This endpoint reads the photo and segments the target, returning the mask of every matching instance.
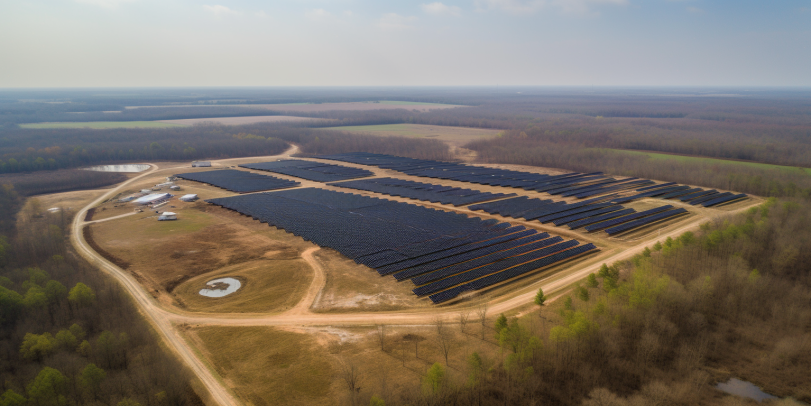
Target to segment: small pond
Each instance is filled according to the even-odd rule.
[[[241,286],[240,281],[234,278],[227,277],[225,278],[220,278],[209,281],[206,285],[206,288],[200,290],[198,294],[208,297],[223,297],[237,291]]]
[[[150,165],[142,164],[123,164],[119,165],[103,165],[84,168],[86,170],[106,172],[125,172],[130,173],[141,172],[146,170],[150,168]]]
[[[777,399],[779,398],[764,392],[758,387],[752,383],[735,378],[730,378],[728,382],[717,383],[716,388],[724,392],[738,396],[753,399],[759,402],[764,400],[773,399]]]

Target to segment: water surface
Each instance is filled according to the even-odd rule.
[[[205,288],[200,290],[198,294],[208,297],[223,297],[237,291],[241,286],[240,281],[234,278],[227,277],[225,278],[220,278],[208,281]]]
[[[83,168],[86,170],[106,172],[125,172],[130,173],[141,172],[146,170],[150,168],[150,165],[142,164],[122,164],[118,165],[106,165],[94,166],[87,168]]]
[[[730,378],[728,382],[717,383],[716,388],[724,392],[738,396],[753,399],[759,402],[764,400],[773,399],[778,399],[778,397],[772,395],[764,392],[758,387],[752,383],[735,378]]]

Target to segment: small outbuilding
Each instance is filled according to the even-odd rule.
[[[171,188],[169,189],[177,191],[181,189],[180,186],[174,185],[169,187]]]
[[[177,220],[177,214],[173,212],[162,212],[158,218],[158,221],[164,221]]]
[[[212,166],[210,161],[193,161],[192,163],[192,167],[210,167]]]
[[[198,200],[198,195],[196,194],[187,194],[185,195],[180,197],[180,200],[186,202],[192,202]]]
[[[139,205],[143,205],[152,204],[164,200],[168,199],[172,197],[172,195],[168,193],[155,193],[151,194],[138,198],[132,202]]]

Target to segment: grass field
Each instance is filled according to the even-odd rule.
[[[181,127],[185,125],[180,124],[151,121],[100,121],[96,122],[54,122],[42,123],[20,124],[20,128],[33,129],[75,128],[105,129],[116,128],[156,128]]]
[[[312,269],[302,259],[278,259],[274,260],[260,259],[222,268],[212,272],[192,278],[178,286],[174,291],[177,298],[184,305],[185,309],[190,311],[236,313],[255,313],[278,312],[290,309],[299,301],[306,291],[312,278]],[[240,280],[242,287],[233,293],[221,298],[212,298],[203,296],[198,293],[200,289],[204,288],[207,281],[222,277],[232,277]]]
[[[336,400],[329,397],[331,384],[334,374],[328,352],[309,335],[289,332],[267,327],[204,327],[186,331],[189,337],[209,359],[225,382],[246,405],[322,405],[337,404]]]
[[[685,162],[695,162],[715,164],[738,165],[763,169],[778,169],[790,171],[801,171],[811,176],[811,168],[802,168],[753,162],[728,160],[713,158],[688,156],[649,152],[612,149],[614,151],[631,154],[641,155],[645,155],[653,159],[660,160],[670,159]]]
[[[386,136],[396,136],[420,138],[434,138],[451,144],[457,146],[484,138],[497,136],[501,130],[458,127],[412,124],[391,124],[387,125],[349,126],[323,128],[326,130],[330,130]]]

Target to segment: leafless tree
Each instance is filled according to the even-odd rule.
[[[436,329],[437,335],[437,342],[443,354],[445,361],[447,367],[448,365],[448,361],[449,353],[452,344],[452,340],[451,333],[444,321],[441,317],[436,317],[434,320],[434,325]]]
[[[385,347],[386,329],[386,325],[376,325],[377,336],[381,350],[381,351],[385,352]]]
[[[466,311],[463,311],[459,313],[459,317],[460,331],[465,334],[465,329],[466,325],[469,321],[470,313]]]
[[[481,325],[481,339],[484,340],[485,334],[487,312],[488,312],[488,302],[483,302],[479,306],[476,311],[479,321]]]
[[[351,404],[356,404],[357,396],[361,389],[360,384],[362,378],[362,374],[358,367],[352,362],[341,359],[339,374],[345,383],[350,395]]]

